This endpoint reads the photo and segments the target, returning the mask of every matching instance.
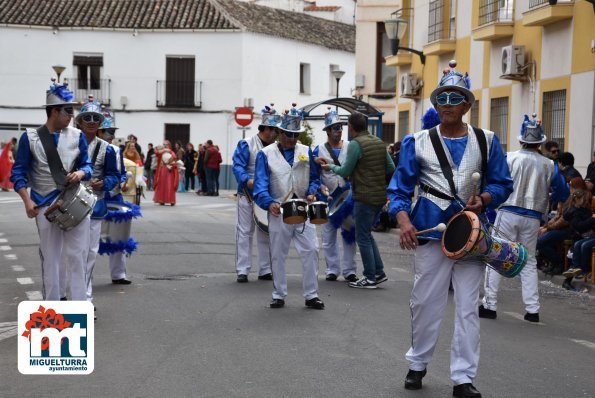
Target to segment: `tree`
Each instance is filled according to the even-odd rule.
[[[304,120],[303,124],[305,128],[305,131],[300,134],[298,138],[299,142],[309,147],[312,145],[314,136],[313,138],[312,128],[308,122]]]

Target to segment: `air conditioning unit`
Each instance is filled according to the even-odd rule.
[[[365,86],[365,75],[361,74],[356,74],[355,77],[355,88],[364,88]]]
[[[522,80],[524,77],[525,55],[525,47],[518,45],[510,45],[502,48],[502,56],[501,60],[502,70],[502,74],[499,78],[507,79],[511,79],[515,80],[518,79]]]
[[[423,85],[423,81],[418,81],[417,74],[413,73],[403,73],[401,76],[400,93],[400,97],[407,98],[413,98],[418,96],[420,89]]]

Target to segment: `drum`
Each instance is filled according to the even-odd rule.
[[[86,217],[91,213],[98,198],[93,193],[92,189],[81,184],[66,187],[59,196],[48,208],[44,214],[48,221],[56,224],[62,229],[67,231],[75,227]]]
[[[307,209],[308,205],[306,201],[302,199],[291,199],[281,204],[281,209],[283,216],[283,222],[287,224],[300,224],[305,222],[307,218]]]
[[[112,202],[107,202],[108,215],[115,219],[115,214],[122,215],[121,217],[117,217],[117,221],[103,221],[101,228],[101,240],[115,242],[127,242],[130,238],[131,232],[132,209],[124,204]],[[130,218],[125,216],[127,213],[131,214]]]
[[[527,250],[521,243],[508,241],[499,237],[490,236],[486,229],[482,224],[476,213],[465,211],[454,215],[449,221],[442,237],[442,252],[451,259],[461,259],[478,260],[483,262],[505,277],[511,278],[519,274],[527,262],[528,254]]]
[[[340,227],[345,230],[350,230],[354,226],[353,217],[352,215],[354,203],[351,189],[346,189],[337,197],[332,199],[328,218],[332,225],[336,228]]]
[[[310,223],[318,225],[328,223],[328,206],[326,202],[318,201],[312,203],[308,205],[308,216]]]
[[[253,218],[256,225],[260,230],[266,234],[270,233],[269,232],[268,223],[268,212],[264,210],[255,204],[253,204]]]

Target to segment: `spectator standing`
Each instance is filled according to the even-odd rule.
[[[181,142],[177,141],[175,144],[175,150],[176,156],[178,160],[183,160],[185,152]]]
[[[221,158],[216,146],[214,145],[212,140],[208,140],[205,145],[205,155],[204,166],[206,174],[207,196],[218,196],[217,187],[217,171]]]
[[[168,203],[174,206],[176,202],[176,193],[179,182],[179,173],[176,161],[176,156],[172,149],[169,141],[165,140],[162,147],[157,147],[156,152],[158,159],[158,163],[155,176],[154,187],[155,191],[153,201],[162,205]]]
[[[140,155],[136,148],[136,147],[133,142],[128,142],[125,147],[124,152],[124,158],[128,159],[134,162],[138,166],[143,166],[143,163]]]
[[[585,180],[587,187],[587,189],[591,191],[592,194],[595,194],[595,150],[593,153],[592,161],[588,166]]]
[[[185,170],[185,187],[186,191],[195,190],[195,177],[194,170],[195,158],[197,154],[192,143],[188,143],[186,147],[186,151],[185,151],[183,159]]]
[[[578,177],[582,178],[581,174],[574,167],[574,162],[575,160],[573,154],[569,152],[564,152],[559,155],[558,160],[559,166],[567,182],[571,181],[574,178]]]
[[[12,151],[12,141],[6,143],[2,150],[0,154],[0,188],[4,191],[8,191],[12,189],[13,185],[10,179],[13,163],[14,165],[14,159]]]
[[[207,195],[208,191],[207,180],[205,168],[206,144],[200,144],[198,154],[199,152],[198,159],[195,165],[196,174],[199,178],[200,182],[200,189],[196,194],[203,195]]]
[[[139,155],[142,162],[143,161],[144,163],[144,154],[143,154],[141,146],[139,145],[137,141],[137,137],[133,134],[130,134],[127,139],[128,142],[132,142],[133,143],[135,148]]]
[[[554,161],[557,161],[560,153],[559,146],[557,142],[553,141],[549,141],[545,142],[544,146],[545,152],[544,150],[544,155],[550,159]]]
[[[147,180],[147,190],[151,190],[153,185],[154,171],[151,167],[152,160],[154,155],[154,150],[153,145],[154,144],[150,143],[148,145],[148,149],[144,163],[144,174]]]
[[[367,130],[367,119],[362,113],[353,112],[348,119],[348,130],[352,139],[347,148],[347,158],[341,166],[329,164],[325,159],[319,158],[318,162],[324,170],[330,170],[344,178],[350,177],[352,184],[354,204],[354,216],[356,231],[356,241],[359,248],[363,264],[363,276],[355,282],[349,282],[348,286],[353,288],[376,289],[377,285],[388,280],[380,254],[372,233],[372,227],[387,199],[387,189],[386,176],[395,170],[393,162],[382,141],[378,137],[371,135]]]

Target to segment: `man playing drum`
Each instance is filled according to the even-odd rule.
[[[477,132],[462,120],[464,114],[468,112],[475,99],[466,77],[454,69],[456,62],[451,61],[438,86],[431,94],[430,98],[440,117],[441,123],[434,128],[407,135],[402,142],[399,165],[389,185],[389,215],[396,216],[400,229],[400,246],[405,249],[415,249],[415,275],[410,303],[412,320],[412,344],[406,355],[410,367],[404,383],[406,389],[420,389],[438,339],[440,326],[448,298],[449,285],[452,280],[455,298],[455,327],[451,350],[451,378],[454,383],[453,395],[457,397],[482,397],[472,384],[476,375],[479,358],[480,325],[477,309],[479,290],[485,267],[480,260],[461,261],[448,259],[442,252],[439,240],[441,233],[436,231],[425,234],[418,240],[415,232],[432,228],[440,223],[445,223],[466,206],[467,210],[478,213],[488,205],[497,206],[506,200],[512,191],[513,185],[503,152],[496,136],[490,131]],[[484,179],[479,195],[474,195],[472,174],[483,170],[483,153],[486,153]],[[421,187],[415,207],[411,210],[412,198],[417,183]],[[434,148],[441,152],[442,163]],[[448,173],[455,177],[447,178]]]
[[[536,114],[531,121],[526,114],[518,139],[521,143],[522,149],[507,154],[507,162],[514,182],[514,191],[500,208],[494,226],[494,235],[521,242],[528,249],[528,258],[526,264],[520,273],[523,299],[526,309],[525,320],[532,322],[539,322],[539,304],[538,281],[535,253],[540,223],[541,219],[548,209],[548,195],[552,192],[551,198],[552,202],[564,202],[569,195],[569,188],[557,165],[539,152],[539,147],[546,139],[540,121],[535,120]],[[479,316],[483,318],[496,319],[497,297],[501,275],[487,266],[485,276],[484,297],[479,308]]]
[[[252,263],[252,242],[255,229],[256,233],[259,267],[258,280],[272,280],[269,241],[267,234],[260,228],[255,228],[254,213],[255,212],[252,193],[254,184],[255,165],[257,153],[263,148],[274,142],[277,135],[277,127],[281,119],[272,106],[265,106],[261,112],[262,118],[257,134],[249,138],[239,141],[233,156],[233,171],[238,184],[238,196],[236,234],[236,261],[237,283],[243,283],[247,282]],[[266,223],[267,219],[261,221]]]
[[[335,281],[341,273],[347,282],[357,282],[355,257],[356,251],[355,241],[349,238],[350,231],[342,231],[343,255],[340,255],[337,240],[337,233],[341,228],[336,226],[331,221],[322,225],[322,243],[326,264],[326,281]],[[321,157],[326,159],[334,165],[340,166],[346,160],[348,143],[342,140],[343,124],[336,111],[330,110],[325,116],[324,130],[327,134],[327,143],[317,146],[313,152],[314,157]],[[341,176],[330,171],[322,169],[316,164],[322,184],[326,187],[333,201],[338,199],[342,191],[350,189],[350,184]],[[321,192],[325,200],[325,193]],[[349,217],[352,214],[344,214]]]
[[[105,141],[96,137],[98,129],[104,120],[100,102],[95,102],[91,96],[88,102],[83,105],[75,120],[77,125],[84,133],[88,143],[88,154],[93,166],[93,172],[89,185],[98,199],[91,214],[89,244],[86,259],[86,278],[87,300],[92,302],[92,273],[95,265],[99,247],[102,222],[107,212],[105,194],[119,184],[120,174],[117,165],[117,160],[114,148]],[[67,265],[63,262],[61,271],[65,274]]]
[[[306,199],[310,202],[315,200],[314,194],[318,189],[319,181],[313,166],[313,159],[311,151],[307,146],[297,143],[299,135],[306,129],[301,125],[302,115],[293,104],[290,114],[287,110],[279,126],[280,132],[278,144],[267,146],[257,153],[254,186],[254,198],[257,205],[269,212],[269,231],[274,288],[270,308],[280,308],[284,306],[287,294],[286,261],[292,239],[302,264],[303,274],[303,292],[306,307],[323,310],[325,305],[318,296],[318,243],[315,226],[308,221],[298,224],[285,224],[281,215],[280,206],[289,199]]]
[[[89,216],[84,217],[80,223],[70,230],[63,230],[57,224],[49,222],[44,214],[50,204],[59,197],[65,186],[77,185],[82,180],[89,180],[93,169],[88,154],[88,146],[84,134],[79,130],[69,126],[74,110],[73,93],[68,89],[67,82],[63,85],[57,84],[53,78],[53,82],[46,94],[46,108],[47,120],[45,125],[36,130],[28,129],[20,138],[16,160],[12,169],[11,180],[14,184],[14,188],[24,203],[27,216],[36,219],[40,241],[40,252],[43,280],[43,300],[60,300],[60,268],[61,258],[68,267],[71,277],[70,286],[71,300],[86,300],[85,260],[88,249],[90,224]],[[49,156],[44,148],[44,141],[48,146],[48,141],[57,151],[49,151],[56,156]],[[31,187],[30,196],[27,190],[27,186]],[[62,176],[64,185],[58,182]],[[60,176],[60,170],[67,175]]]

